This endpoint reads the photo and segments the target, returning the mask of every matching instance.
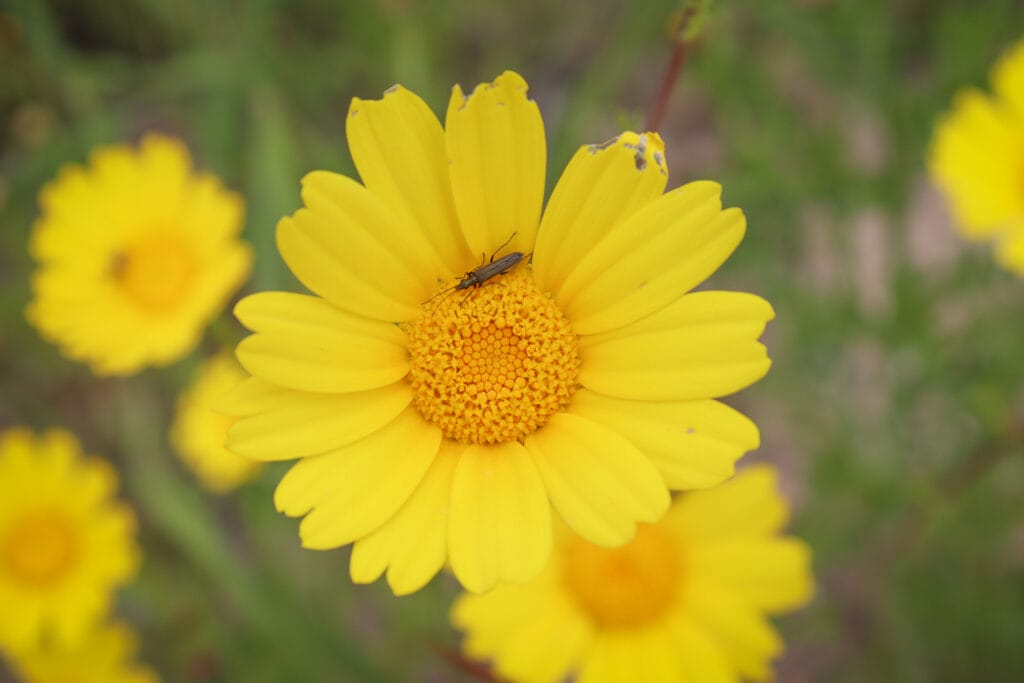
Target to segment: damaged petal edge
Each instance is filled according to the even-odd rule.
[[[600,143],[596,143],[587,145],[588,150],[592,155],[596,155],[600,151],[608,149],[616,144],[622,136],[618,135]]]

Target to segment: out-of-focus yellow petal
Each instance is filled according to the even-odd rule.
[[[495,664],[496,673],[508,679],[528,683],[556,683],[565,679],[585,654],[592,641],[594,630],[568,596],[556,590],[524,590],[518,586],[507,584],[481,595],[462,594],[453,605],[450,617],[456,626],[467,631],[464,648],[472,656],[486,659],[496,652],[500,653]],[[533,628],[509,632],[507,624],[521,619],[533,624]]]
[[[30,648],[8,653],[8,662],[20,680],[45,683],[60,681],[74,681],[82,683],[158,683],[159,679],[152,670],[135,662],[138,646],[138,637],[126,623],[116,622],[94,625],[77,641],[65,644],[36,644]]]
[[[1024,119],[1013,117],[1007,109],[975,89],[960,92],[954,100],[953,110],[937,124],[929,158],[929,169],[933,178],[948,197],[959,228],[970,238],[986,238],[1003,233],[1010,222],[1024,215],[1024,194],[1019,190],[1024,182]]]
[[[997,261],[1005,268],[1024,277],[1024,212],[1020,217],[1009,224],[1005,235],[996,242],[995,252]]]
[[[681,615],[673,620],[671,626],[679,658],[679,662],[684,675],[682,681],[708,683],[740,683],[740,677],[737,670],[726,657],[723,650],[713,638],[688,616]]]
[[[1019,121],[1024,121],[1024,41],[1020,41],[1006,51],[992,70],[992,84],[995,94],[1012,108]]]
[[[667,630],[662,628],[648,628],[643,630],[603,631],[596,639],[578,679],[579,683],[610,683],[622,681],[656,681],[668,683],[685,683],[690,680],[683,677],[679,662],[678,645]]]
[[[749,537],[730,539],[706,544],[694,549],[687,559],[693,571],[705,576],[713,576],[730,591],[755,607],[770,613],[794,608],[806,603],[814,593],[814,583],[810,568],[811,553],[807,545],[799,540],[785,537],[758,539]]]
[[[744,677],[759,681],[768,680],[771,676],[770,662],[782,652],[783,646],[781,638],[765,617],[756,609],[736,594],[716,583],[713,577],[696,577],[687,584],[687,590],[681,598],[695,622],[703,629],[711,633],[732,664]]]
[[[181,460],[207,490],[216,493],[225,493],[233,490],[259,472],[259,464],[225,447],[225,440],[233,418],[216,410],[214,404],[220,395],[232,389],[246,378],[245,374],[231,355],[223,354],[206,360],[187,389],[179,396],[170,433],[170,441]]]
[[[673,509],[667,520],[668,524],[677,529],[682,537],[706,540],[713,540],[738,534],[745,536],[764,536],[778,532],[789,520],[789,506],[778,490],[778,475],[774,468],[763,465],[755,465],[742,470],[740,475],[718,487],[683,497]]]

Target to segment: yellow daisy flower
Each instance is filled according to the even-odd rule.
[[[0,604],[4,615],[0,622],[0,643],[17,650],[45,638],[70,643],[80,640],[87,629],[108,610],[113,590],[135,574],[140,557],[135,542],[135,517],[129,508],[113,498],[118,479],[111,467],[101,460],[83,457],[76,439],[66,431],[53,430],[38,438],[25,430],[13,429],[0,434]]]
[[[232,490],[249,479],[258,471],[260,464],[228,450],[224,445],[228,431],[235,418],[219,412],[214,408],[220,398],[247,377],[232,356],[226,355],[210,359],[201,366],[193,382],[179,398],[174,422],[171,429],[171,442],[182,461],[195,475],[204,487],[215,493],[224,493]]]
[[[166,365],[193,349],[204,328],[248,276],[252,258],[250,247],[238,239],[243,217],[243,202],[237,194],[225,190],[215,176],[194,172],[188,151],[181,142],[157,135],[147,135],[136,150],[122,144],[93,151],[88,167],[69,165],[39,193],[42,213],[33,230],[29,251],[40,266],[32,278],[33,298],[26,315],[48,341],[58,344],[64,356],[88,363],[97,375],[128,375],[148,365]]]
[[[991,76],[994,93],[991,97],[973,88],[960,92],[954,100],[953,110],[944,116],[936,127],[930,153],[929,166],[933,180],[946,195],[960,230],[968,238],[994,242],[997,260],[1005,267],[1024,276],[1024,40],[1012,47],[993,68]]]
[[[554,683],[574,674],[578,683],[622,683],[638,681],[669,683],[734,683],[742,679],[765,680],[771,677],[770,663],[782,650],[782,641],[765,616],[801,606],[813,593],[809,548],[799,540],[778,535],[788,516],[788,506],[777,490],[775,470],[765,465],[747,469],[719,488],[682,494],[659,525],[641,526],[633,542],[615,549],[600,548],[568,532],[559,536],[551,564],[537,580],[525,585],[505,585],[485,595],[461,595],[450,613],[454,624],[465,632],[464,650],[471,658],[492,659],[497,673],[512,682]]]
[[[732,475],[734,461],[758,443],[758,430],[748,419],[716,400],[763,377],[770,363],[758,338],[773,313],[767,302],[750,294],[708,291],[686,293],[716,270],[740,242],[746,226],[740,209],[722,210],[719,184],[695,181],[663,195],[667,176],[662,140],[655,134],[624,133],[605,144],[582,146],[569,163],[542,215],[546,154],[542,120],[521,76],[507,72],[468,95],[454,87],[444,129],[420,97],[397,85],[376,101],[353,100],[347,119],[348,144],[363,182],[318,170],[303,178],[303,208],[278,223],[277,246],[292,271],[315,295],[270,292],[249,296],[236,306],[236,315],[254,333],[239,344],[236,355],[250,375],[224,406],[240,418],[229,432],[228,447],[256,460],[300,459],[276,488],[275,505],[287,515],[304,516],[299,532],[306,548],[325,549],[354,543],[349,573],[355,582],[372,582],[386,570],[393,591],[406,594],[423,586],[447,561],[464,587],[484,592],[500,581],[525,582],[541,572],[551,552],[551,505],[574,530],[599,545],[616,546],[632,538],[637,523],[658,521],[670,505],[668,490],[712,486]]]
[[[54,644],[15,654],[11,659],[13,667],[24,683],[152,683],[156,683],[159,679],[152,670],[133,662],[138,648],[136,633],[125,623],[113,623],[90,630],[84,640],[72,646],[61,646]]]

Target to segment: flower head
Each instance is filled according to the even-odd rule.
[[[224,493],[232,490],[253,476],[259,470],[259,464],[226,449],[224,445],[228,431],[235,418],[218,412],[216,408],[219,398],[243,381],[245,375],[233,357],[225,355],[207,360],[200,368],[193,382],[179,398],[174,422],[171,429],[171,441],[182,461],[196,476],[205,488],[215,493]]]
[[[108,609],[113,590],[135,574],[139,560],[135,537],[135,518],[130,509],[113,498],[117,480],[113,470],[103,461],[83,457],[76,439],[67,432],[55,430],[38,437],[17,428],[0,434],[0,601],[5,616],[0,621],[0,644],[17,649],[48,639],[74,644]]]
[[[452,621],[465,632],[464,649],[470,657],[493,660],[497,673],[513,682],[556,683],[575,673],[580,683],[615,683],[621,681],[657,681],[667,683],[725,683],[747,678],[760,681],[770,677],[770,662],[782,649],[782,641],[765,616],[802,606],[813,592],[809,549],[799,540],[778,535],[788,516],[787,505],[776,489],[774,470],[764,466],[746,469],[718,488],[682,494],[660,524],[641,527],[632,542],[615,549],[598,547],[566,531],[558,536],[552,562],[539,578],[527,584],[501,586],[484,595],[462,595],[452,607]]]
[[[74,645],[48,643],[26,651],[11,653],[13,667],[24,683],[126,683],[157,683],[158,677],[148,668],[133,662],[137,648],[137,638],[135,632],[126,624],[117,622],[100,626],[89,631],[84,640]]]
[[[714,399],[747,386],[765,374],[770,363],[758,338],[773,313],[766,301],[749,294],[708,291],[686,294],[725,261],[744,235],[745,221],[739,209],[722,209],[718,184],[698,181],[664,194],[668,169],[658,135],[625,133],[603,144],[583,146],[573,157],[542,214],[546,153],[542,120],[521,76],[509,71],[467,95],[454,88],[444,129],[423,101],[398,85],[376,101],[353,100],[347,120],[348,143],[363,183],[322,170],[303,178],[303,208],[278,224],[277,242],[285,262],[314,295],[266,292],[241,300],[235,313],[252,332],[236,349],[241,365],[252,375],[222,405],[241,417],[230,429],[228,447],[256,460],[299,459],[277,487],[275,502],[286,515],[305,516],[299,531],[305,547],[324,549],[354,543],[350,571],[355,582],[372,582],[385,571],[396,594],[418,590],[447,562],[463,585],[475,592],[536,577],[550,556],[553,508],[576,532],[603,547],[631,540],[638,522],[657,522],[669,506],[669,490],[712,486],[731,476],[735,460],[758,443],[758,430],[748,419]]]
[[[250,247],[237,238],[242,226],[243,205],[239,195],[226,191],[214,176],[194,173],[189,153],[180,142],[157,135],[147,135],[137,150],[121,145],[94,150],[88,166],[69,165],[39,193],[42,215],[34,227],[29,251],[40,265],[32,280],[34,296],[27,313],[30,321],[68,357],[88,363],[97,375],[130,374],[148,365],[165,365],[181,357],[195,345],[207,322],[219,311],[248,275],[252,259]]]
[[[960,230],[968,238],[993,242],[999,263],[1020,274],[1024,274],[1024,40],[1008,51],[992,70],[993,95],[989,96],[973,88],[960,92],[955,99],[952,111],[946,114],[936,127],[930,153],[929,166],[933,180],[946,195]]]

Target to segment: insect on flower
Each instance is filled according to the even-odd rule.
[[[435,294],[426,300],[424,304],[441,294],[481,287],[486,281],[498,275],[506,274],[528,255],[521,252],[512,252],[501,257],[496,262],[493,257],[515,237],[514,232],[508,240],[496,249],[487,263],[483,263],[483,258],[480,266],[467,272],[461,280],[453,286]],[[463,300],[467,300],[473,292],[469,292]]]

